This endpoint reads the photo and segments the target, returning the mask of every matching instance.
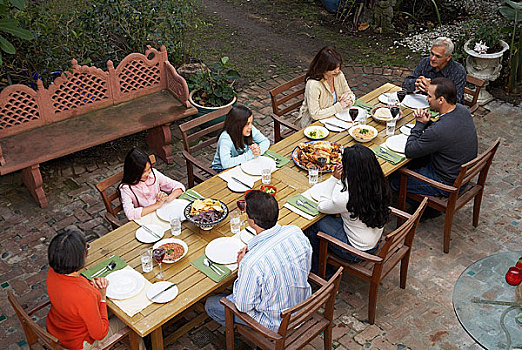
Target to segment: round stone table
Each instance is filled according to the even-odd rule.
[[[515,287],[508,284],[505,280],[505,275],[509,268],[515,265],[518,259],[522,255],[522,251],[516,252],[501,252],[482,259],[469,266],[460,276],[455,284],[453,292],[453,306],[458,319],[462,326],[476,342],[486,349],[506,349],[506,333],[502,330],[500,321],[502,313],[511,306],[475,303],[470,300],[475,297],[482,299],[501,301],[515,302]],[[507,313],[504,319],[505,325],[511,337],[511,346],[522,346],[522,324],[518,324],[515,318],[522,310],[518,307]]]

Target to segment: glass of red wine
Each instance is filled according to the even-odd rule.
[[[397,91],[397,97],[400,104],[402,104],[402,100],[403,101],[407,94],[406,90],[402,89],[404,90],[401,90]]]
[[[395,105],[391,107],[390,110],[391,113],[393,118],[395,119],[397,116],[398,114],[399,116],[400,111],[399,107],[396,105]]]
[[[238,208],[241,212],[241,215],[245,212],[246,208],[246,201],[243,199],[238,199],[236,203]],[[245,222],[242,220],[241,224],[243,224]]]
[[[164,248],[157,248],[152,251],[152,256],[154,260],[158,263],[159,267],[159,271],[157,275],[155,276],[159,279],[163,279],[162,264],[163,259],[166,253],[166,252]]]
[[[358,115],[359,111],[357,108],[350,108],[349,110],[349,114],[353,122],[355,123],[355,121]]]

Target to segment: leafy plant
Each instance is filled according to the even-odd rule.
[[[216,107],[225,105],[232,101],[236,94],[233,86],[236,80],[240,78],[239,73],[235,70],[230,68],[228,57],[222,57],[221,60],[213,65],[212,70],[204,69],[197,73],[191,75],[188,83],[191,90],[198,91],[193,94],[193,98],[196,103],[205,106]]]
[[[19,10],[23,10],[25,7],[25,0],[0,0],[0,32],[9,34],[18,38],[29,40],[33,39],[33,35],[30,31],[20,27],[19,22],[12,16],[12,6]],[[16,52],[15,46],[3,35],[0,34],[0,49],[4,52],[10,54],[15,54]],[[0,67],[3,63],[2,56],[0,52]]]
[[[510,71],[508,85],[508,90],[516,93],[520,84],[522,81],[522,55],[520,51],[522,48],[522,36],[519,30],[519,22],[522,21],[522,3],[508,0],[504,0],[504,5],[499,8],[499,10],[503,17],[513,22],[511,37],[510,53],[508,63]],[[518,42],[515,46],[517,35],[518,37]]]
[[[502,34],[497,26],[487,24],[483,24],[483,22],[475,22],[479,23],[473,35],[472,34],[473,39],[470,41],[469,48],[473,49],[477,43],[483,43],[490,48],[489,52],[494,51],[499,42],[502,38]]]

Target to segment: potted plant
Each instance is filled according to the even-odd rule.
[[[479,93],[478,102],[481,106],[487,103],[493,99],[492,95],[485,89],[489,82],[495,80],[499,77],[502,66],[501,63],[504,52],[508,50],[509,46],[505,41],[501,40],[501,35],[497,27],[489,25],[480,25],[472,36],[464,45],[464,50],[468,55],[466,62],[466,69],[468,74],[474,77],[484,80],[485,84]]]
[[[228,63],[229,57],[222,57],[221,60],[213,65],[212,70],[202,68],[200,72],[195,73],[190,76],[188,83],[191,92],[189,95],[189,101],[197,108],[199,112],[198,116],[206,114],[218,109],[232,105],[236,102],[236,93],[233,86],[236,80],[240,78],[239,73],[235,70],[230,68]]]

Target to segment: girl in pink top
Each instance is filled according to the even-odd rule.
[[[185,188],[180,182],[171,179],[152,167],[150,160],[146,153],[137,148],[133,148],[126,156],[124,164],[124,172],[122,181],[119,187],[123,208],[126,215],[129,220],[138,219],[154,211],[162,206],[164,202],[169,202],[178,197],[184,192]]]

